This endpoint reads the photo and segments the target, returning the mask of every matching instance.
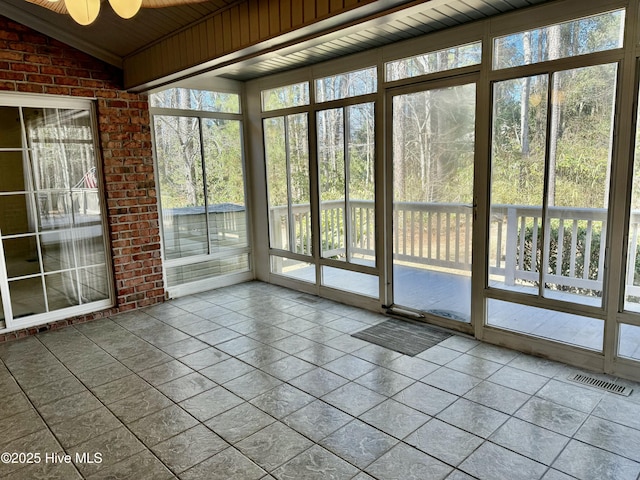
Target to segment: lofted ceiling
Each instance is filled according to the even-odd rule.
[[[345,15],[337,15],[313,29],[305,28],[272,41],[263,51],[253,48],[249,54],[237,53],[232,61],[219,66],[214,61],[202,67],[212,74],[238,80],[246,80],[342,56],[507,12],[545,2],[550,0],[427,0],[423,1],[379,0],[373,3],[374,9],[358,8]],[[96,21],[90,26],[79,26],[69,16],[56,13],[23,0],[0,0],[0,14],[121,68],[125,58],[159,41],[168,35],[200,22],[223,9],[244,2],[244,0],[212,0],[186,5],[153,9],[143,8],[133,19],[123,20],[109,8],[103,7]],[[195,66],[183,75],[189,76],[201,73]]]

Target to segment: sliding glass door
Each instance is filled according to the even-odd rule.
[[[89,103],[85,102],[76,108],[12,106],[0,106],[0,162],[2,166],[0,181],[0,287],[2,302],[2,326],[13,327],[71,316],[75,313],[95,310],[111,305],[110,273],[108,268],[103,203],[100,193],[92,114]]]
[[[474,82],[459,85],[417,89],[392,96],[392,197],[393,201],[391,234],[388,239],[392,242],[392,280],[394,305],[462,322],[470,322],[471,296],[471,266],[476,86]]]

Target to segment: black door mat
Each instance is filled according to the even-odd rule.
[[[407,355],[414,356],[439,343],[452,335],[435,327],[423,323],[406,320],[390,319],[379,324],[353,334],[351,336]]]

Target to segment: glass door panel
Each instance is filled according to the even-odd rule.
[[[468,84],[393,96],[393,304],[464,322],[470,322],[472,220],[476,84]]]

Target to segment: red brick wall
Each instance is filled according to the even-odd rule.
[[[55,323],[46,328],[54,328],[62,324],[73,323],[162,302],[164,293],[160,247],[159,224],[151,144],[147,97],[122,91],[122,71],[64,44],[0,16],[0,91],[23,92],[97,98],[96,103],[103,168],[116,293],[116,306],[112,309]],[[23,336],[29,332],[24,331],[0,336],[0,340],[11,337]]]

